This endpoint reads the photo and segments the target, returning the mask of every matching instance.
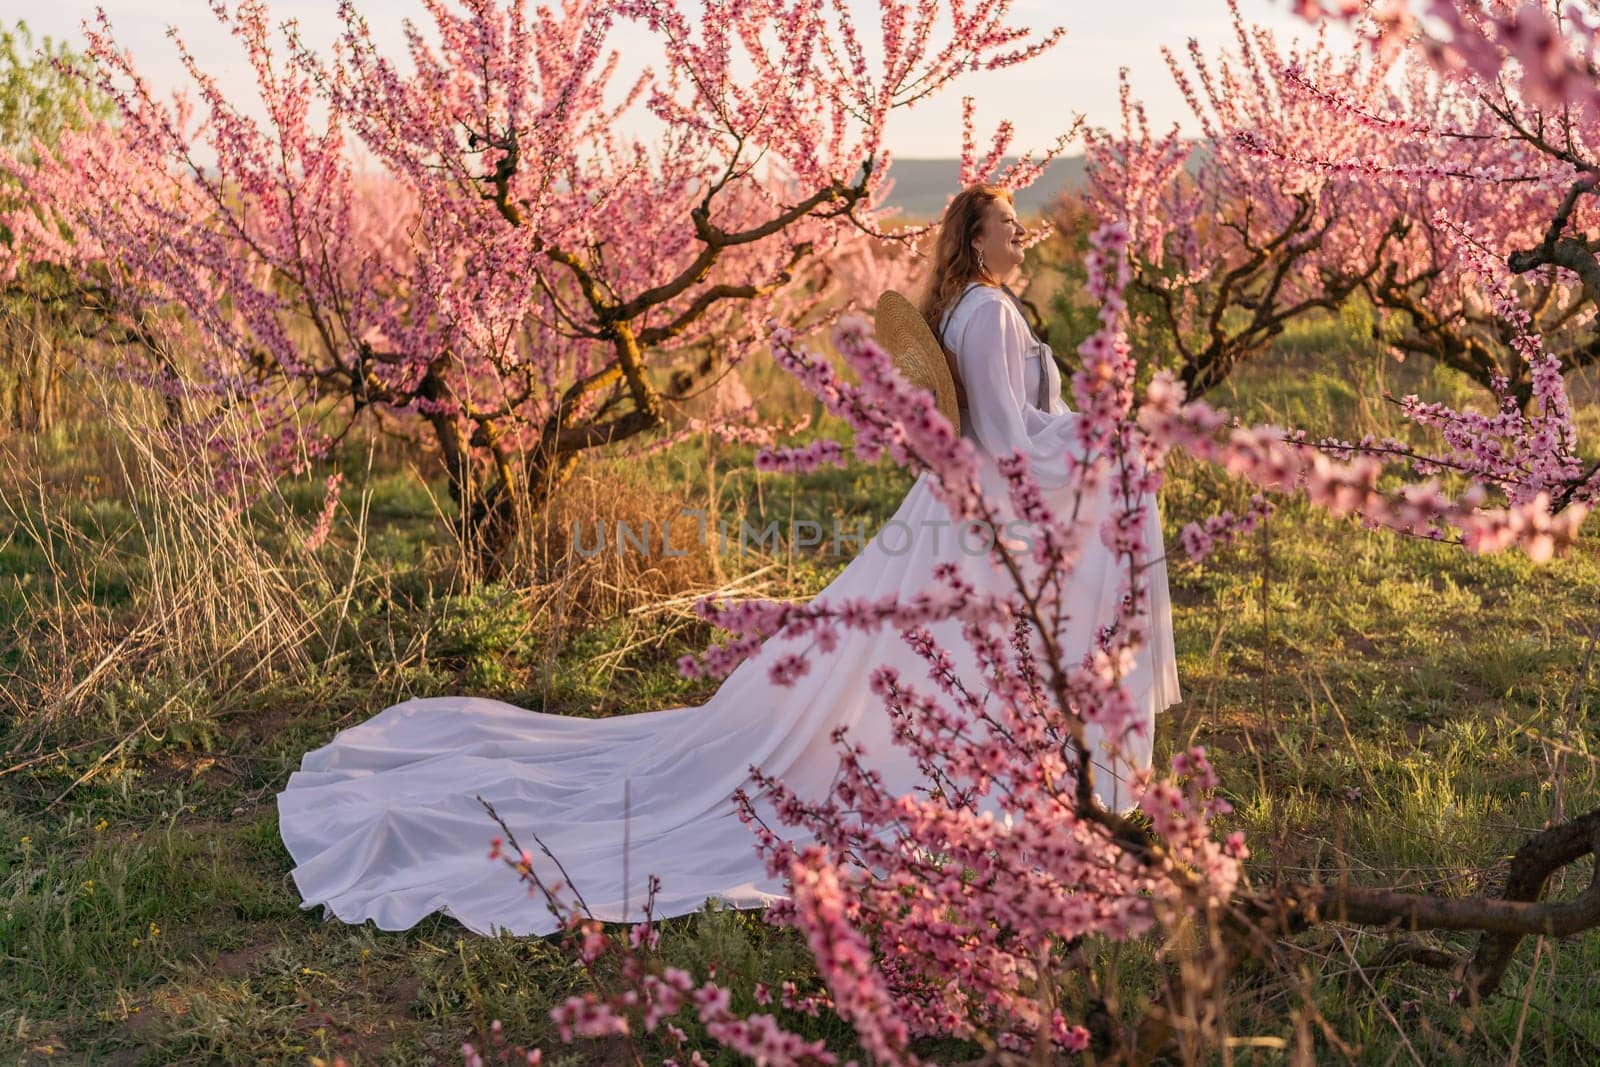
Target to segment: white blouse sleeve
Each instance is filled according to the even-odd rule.
[[[969,405],[967,413],[976,442],[988,453],[998,458],[1020,450],[1042,489],[1062,488],[1073,480],[1067,469],[1068,450],[1078,453],[1071,432],[1078,414],[1070,412],[1048,414],[1025,402],[1024,359],[1031,339],[1021,314],[999,293],[973,295],[982,298],[946,340],[954,353]]]

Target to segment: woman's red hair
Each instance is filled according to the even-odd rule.
[[[973,244],[986,219],[989,206],[997,202],[1014,203],[1009,190],[987,184],[974,184],[963,189],[948,205],[940,223],[929,281],[921,301],[920,310],[929,327],[940,340],[958,389],[963,392],[953,356],[940,335],[940,318],[973,280],[992,285],[997,284],[987,271],[980,268]]]

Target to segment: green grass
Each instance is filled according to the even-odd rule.
[[[25,1061],[148,1063],[448,1060],[498,1018],[519,1042],[548,1041],[547,1010],[586,979],[547,941],[479,938],[440,918],[398,935],[326,922],[298,908],[272,800],[305,751],[404,695],[468,691],[567,714],[604,715],[699,703],[712,687],[677,676],[674,661],[716,636],[681,614],[562,618],[529,590],[493,586],[466,593],[451,576],[439,489],[394,464],[351,477],[335,545],[317,562],[296,556],[292,531],[262,509],[259,534],[317,612],[301,652],[270,672],[246,655],[198,665],[157,646],[119,660],[56,714],[42,712],[67,689],[30,651],[64,635],[88,645],[131,628],[148,605],[150,545],[138,501],[118,490],[104,453],[58,433],[29,456],[63,522],[50,526],[25,493],[0,521],[0,695],[0,1010],[0,1057]],[[1580,678],[1600,590],[1595,538],[1548,567],[1364,531],[1289,501],[1257,537],[1198,565],[1174,562],[1172,579],[1183,704],[1161,723],[1160,751],[1199,742],[1211,748],[1253,851],[1252,880],[1333,876],[1459,893],[1492,888],[1514,846],[1562,807],[1573,814],[1600,802],[1594,754],[1595,696]],[[1308,998],[1361,1063],[1504,1062],[1600,1062],[1600,937],[1524,945],[1499,997],[1473,1012],[1447,1001],[1442,977],[1410,968],[1365,983],[1351,967],[1379,947],[1379,935],[1330,926],[1297,941],[1291,953],[1312,980]],[[1350,349],[1361,325],[1334,322],[1290,332],[1270,355],[1212,398],[1244,415],[1350,436],[1394,423],[1375,391],[1470,398],[1461,381]],[[717,513],[737,519],[881,524],[911,481],[888,464],[786,479],[748,471],[749,449],[719,449]],[[674,963],[731,979],[739,1007],[754,1009],[753,985],[808,976],[801,946],[747,913],[716,912],[669,922],[663,951]],[[1229,993],[1226,1015],[1234,1033],[1287,1038],[1302,995],[1244,972]],[[1185,522],[1242,502],[1244,493],[1212,472],[1179,462],[1162,501],[1169,542]],[[844,562],[820,551],[725,561],[733,576],[772,563],[764,593],[801,597],[819,590]],[[1095,965],[1124,1015],[1136,1017],[1158,968],[1148,944],[1101,947]],[[643,463],[641,476],[697,507],[706,503],[705,447],[691,442]],[[279,507],[306,523],[322,502],[318,479],[287,490]],[[367,494],[366,546],[355,555],[349,519]],[[789,1020],[805,1034],[842,1038],[837,1020]],[[1281,1062],[1278,1051],[1239,1049],[1240,1061]],[[1318,1061],[1343,1061],[1333,1043],[1318,1037]],[[1558,891],[1572,891],[1589,873],[1571,870]]]

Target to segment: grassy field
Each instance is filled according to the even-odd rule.
[[[331,542],[312,552],[303,543],[323,499],[318,477],[238,517],[196,495],[149,491],[162,460],[98,420],[4,441],[0,554],[0,1056],[24,1062],[438,1062],[499,1020],[522,1043],[549,1039],[545,1011],[584,982],[572,963],[545,941],[479,938],[440,918],[398,935],[325,922],[299,908],[276,827],[274,796],[305,750],[403,696],[469,691],[564,714],[607,715],[701,702],[712,687],[677,677],[673,660],[716,637],[687,612],[692,595],[743,578],[742,592],[803,598],[822,588],[845,560],[801,552],[762,559],[698,553],[666,570],[630,573],[604,561],[556,581],[465,591],[454,571],[438,483],[420,478],[400,450],[346,453],[343,502]],[[1171,572],[1184,703],[1160,724],[1159,750],[1201,742],[1212,749],[1253,850],[1251,878],[1335,876],[1457,893],[1493,886],[1511,850],[1533,829],[1599,802],[1587,658],[1599,626],[1597,540],[1547,567],[1364,531],[1285,503],[1259,538]],[[1271,1041],[1310,1024],[1321,1063],[1600,1063],[1600,938],[1525,944],[1499,998],[1473,1012],[1447,1001],[1441,977],[1407,969],[1370,979],[1356,966],[1382,943],[1378,936],[1330,926],[1294,945],[1303,988],[1240,977],[1226,999],[1231,1032],[1268,1040],[1232,1050],[1234,1062],[1283,1062]],[[710,505],[719,516],[882,522],[911,480],[889,465],[797,478],[755,474],[746,451],[691,442],[643,462],[589,464],[567,507],[572,515]],[[1382,388],[1470,397],[1467,385],[1372,357],[1354,324],[1330,322],[1292,334],[1217,399],[1245,414],[1348,435],[1393,425]],[[755,982],[807,981],[804,951],[751,915],[721,912],[672,921],[663,951],[701,975],[733,976],[737,1008],[753,1009]],[[1180,463],[1162,501],[1169,544],[1182,524],[1244,498],[1215,473]],[[1121,1013],[1136,1017],[1153,967],[1148,945],[1105,947],[1096,964]],[[776,410],[808,410],[810,401],[769,367],[753,371]],[[789,1020],[807,1034],[841,1034],[836,1021]]]

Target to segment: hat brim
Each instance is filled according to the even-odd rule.
[[[911,384],[928,390],[933,394],[937,408],[950,424],[959,431],[960,421],[955,384],[943,349],[919,311],[903,294],[891,289],[884,292],[877,301],[875,312],[875,331],[878,341],[890,354],[898,370]]]

